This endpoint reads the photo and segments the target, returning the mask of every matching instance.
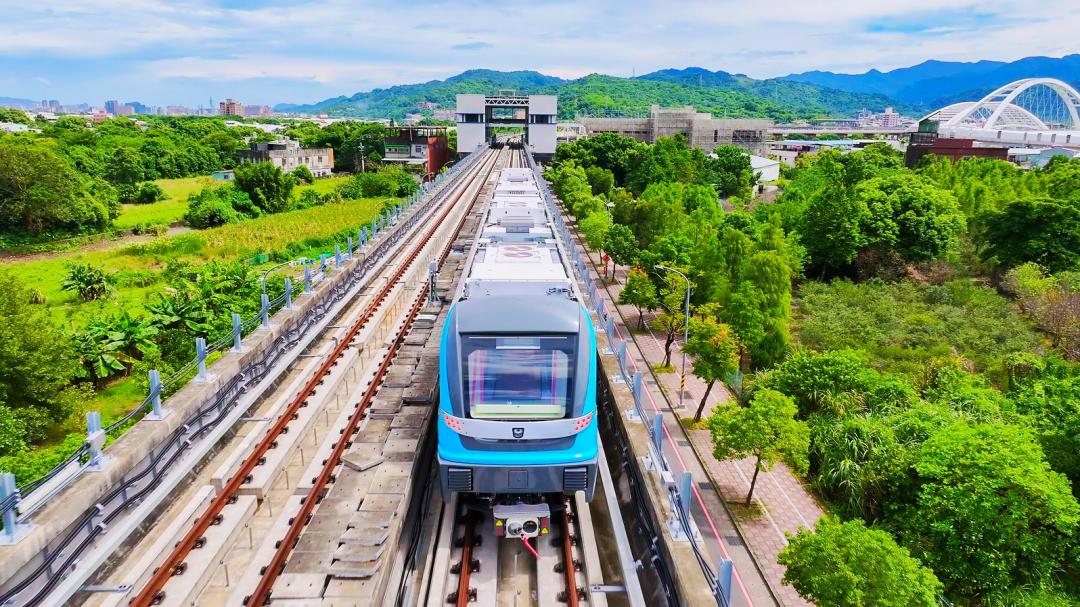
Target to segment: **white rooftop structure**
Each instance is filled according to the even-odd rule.
[[[483,219],[483,225],[475,254],[466,276],[466,292],[469,297],[491,295],[526,294],[530,293],[544,295],[553,289],[571,291],[571,282],[557,246],[548,210],[542,197],[533,171],[527,168],[506,168],[501,171]]]

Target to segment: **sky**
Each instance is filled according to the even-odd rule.
[[[645,2],[630,0],[437,1],[351,0],[193,0],[181,3],[156,0],[0,0],[0,96],[102,105],[106,99],[196,106],[232,96],[246,104],[305,103],[380,87],[445,78],[470,68],[529,69],[569,79],[596,72],[625,77],[665,68],[695,66],[764,78],[815,69],[849,72],[909,66],[928,59],[971,61],[982,59],[1011,60],[1034,55],[1060,56],[1080,51],[1080,2],[971,0],[724,0]]]

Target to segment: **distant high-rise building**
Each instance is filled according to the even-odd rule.
[[[227,99],[218,103],[218,114],[224,116],[244,116],[244,107],[240,102],[228,97]]]
[[[170,105],[165,107],[165,112],[167,115],[176,116],[189,115],[194,114],[194,111],[190,108],[186,106],[174,105]]]
[[[118,100],[106,100],[104,107],[105,111],[109,113],[114,115],[118,115],[117,109],[122,105]]]
[[[269,105],[246,105],[244,108],[244,115],[250,117],[268,117],[272,115],[272,111]]]
[[[134,109],[134,113],[141,114],[150,114],[151,112],[150,107],[138,101],[130,101],[125,104],[129,106]]]

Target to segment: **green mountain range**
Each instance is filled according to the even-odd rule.
[[[847,74],[824,71],[813,71],[788,75],[785,80],[798,81],[851,92],[881,94],[897,100],[899,104],[917,107],[925,111],[934,109],[959,101],[976,101],[984,95],[1009,82],[1023,78],[1043,77],[1056,78],[1076,86],[1080,85],[1080,53],[1058,57],[1032,56],[1009,62],[996,61],[954,62],[931,60],[913,66],[882,72],[875,69],[859,74]]]
[[[420,102],[436,103],[441,108],[455,108],[457,93],[494,93],[500,89],[512,89],[521,94],[555,94],[559,96],[559,119],[568,120],[578,114],[595,115],[646,112],[651,105],[670,106],[690,105],[720,117],[762,117],[782,122],[800,118],[844,117],[853,115],[862,108],[878,111],[894,103],[884,96],[876,94],[844,92],[814,84],[777,79],[761,80],[698,68],[680,70],[663,70],[632,78],[625,78],[595,74],[572,80],[566,80],[532,71],[502,71],[474,69],[446,79],[417,84],[401,85],[338,97],[307,105],[279,104],[274,107],[276,111],[324,113],[328,115],[402,119],[407,114],[420,112]]]

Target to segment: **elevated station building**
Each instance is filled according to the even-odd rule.
[[[720,145],[735,145],[760,155],[764,153],[764,145],[769,136],[769,130],[773,125],[765,119],[718,119],[705,112],[697,112],[693,107],[667,108],[652,106],[647,116],[631,117],[579,117],[578,122],[582,123],[588,136],[608,132],[630,137],[653,144],[658,138],[678,134],[684,135],[690,145],[707,152],[711,152]]]
[[[518,95],[513,91],[503,90],[494,95],[472,94],[457,94],[457,131],[458,135],[457,154],[468,154],[482,144],[494,142],[496,127],[524,128],[524,141],[536,157],[543,159],[554,154],[556,143],[557,115],[557,95]]]

